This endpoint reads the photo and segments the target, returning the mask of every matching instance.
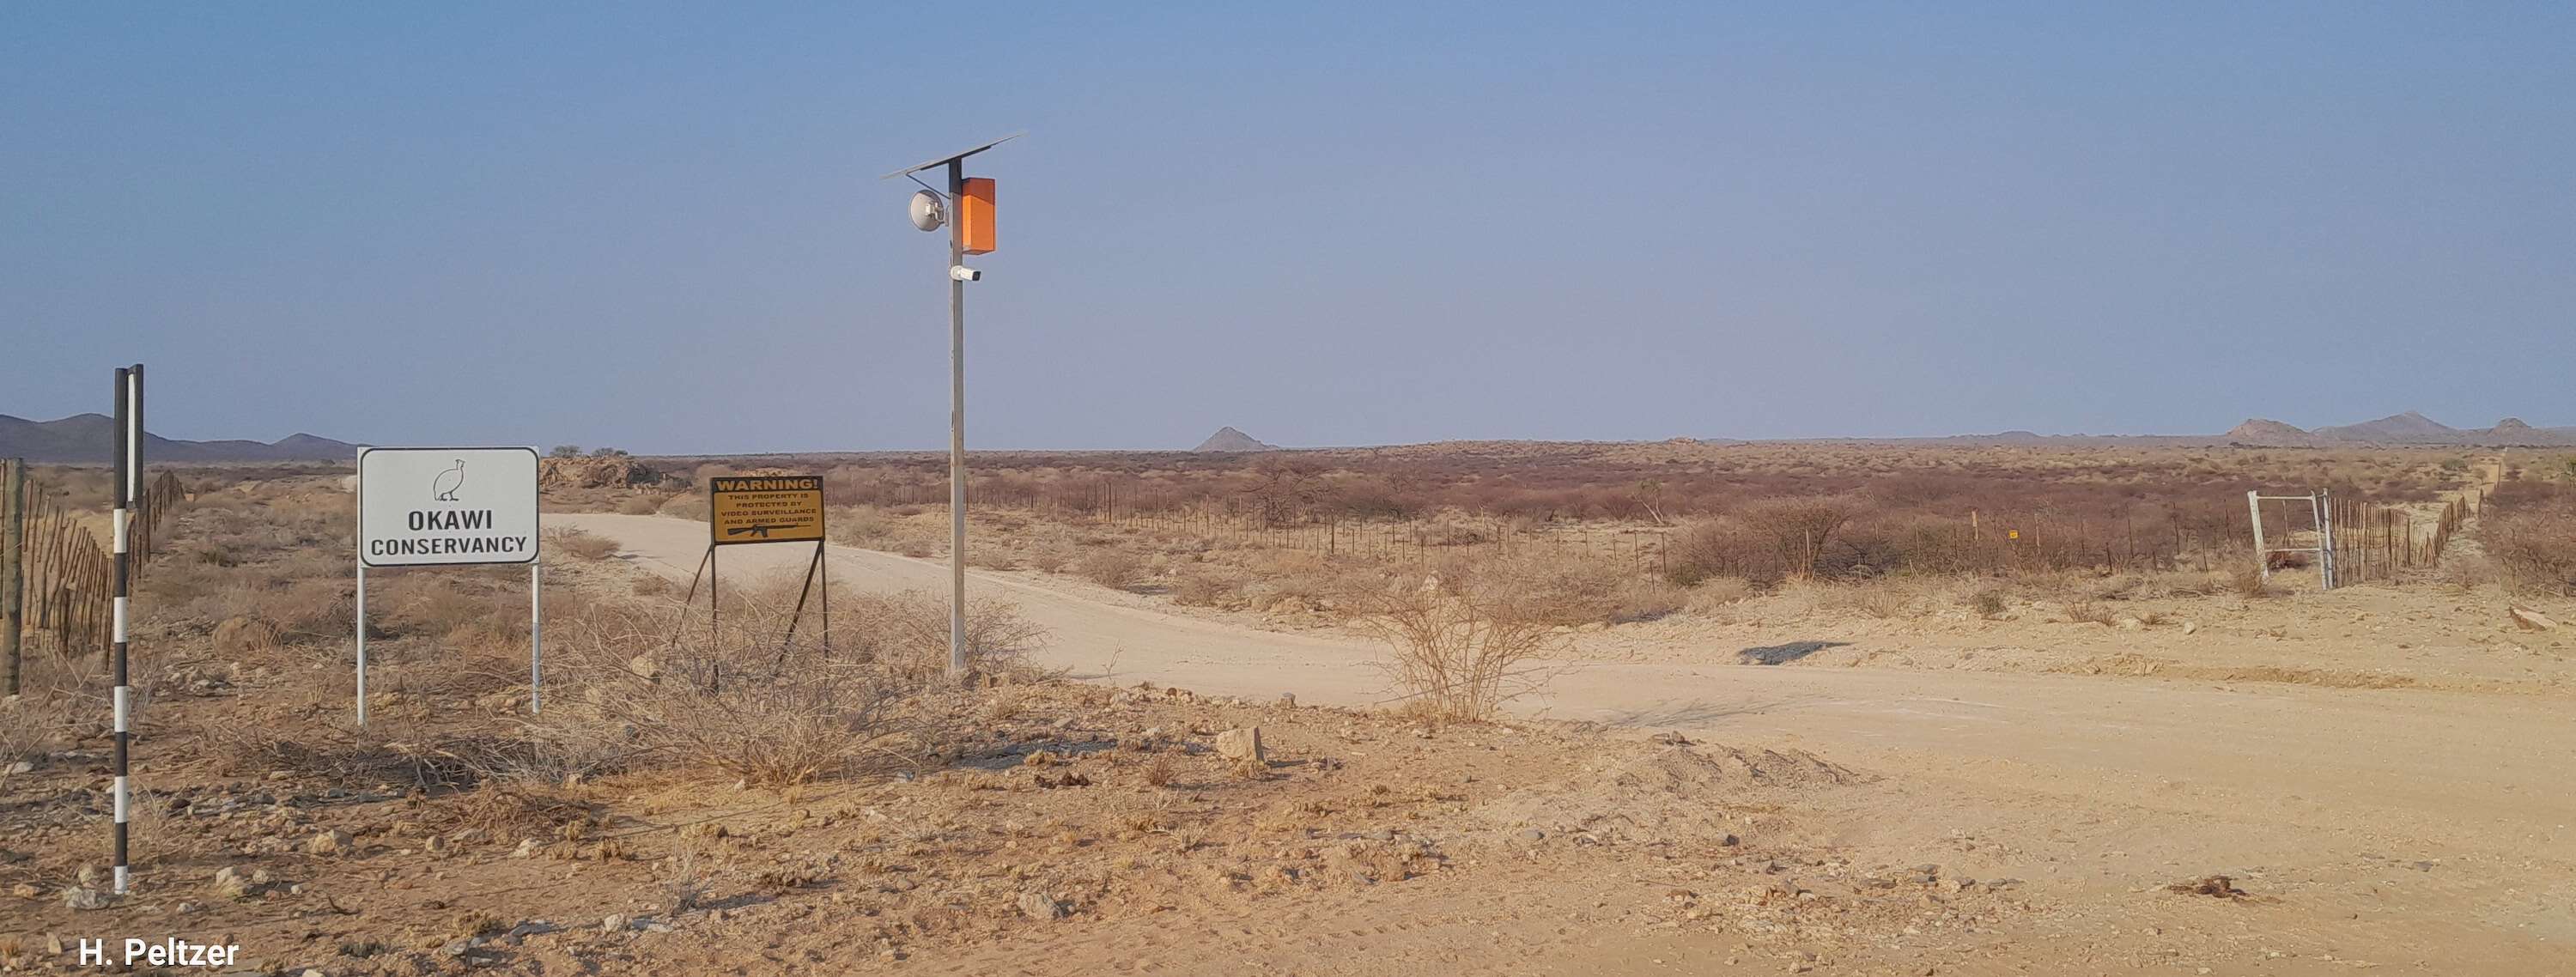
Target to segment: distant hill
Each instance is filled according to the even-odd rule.
[[[0,414],[0,457],[22,457],[34,463],[113,463],[115,420],[102,414],[87,413],[50,421],[34,421]],[[346,461],[354,459],[358,445],[301,433],[272,442],[243,440],[185,441],[147,434],[143,452],[147,462],[280,461],[317,460]]]
[[[1230,426],[1224,426],[1192,450],[1198,452],[1250,452],[1278,450],[1277,446],[1260,441]]]
[[[2394,445],[2534,446],[2576,446],[2576,427],[2536,428],[2517,418],[2507,418],[2488,428],[2464,429],[2445,425],[2412,411],[2366,422],[2304,430],[2283,422],[2251,418],[2224,435],[2226,440],[2247,445],[2296,447]]]

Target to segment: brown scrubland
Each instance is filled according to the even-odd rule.
[[[102,910],[73,909],[106,866],[106,680],[99,656],[31,644],[26,693],[0,707],[0,968],[72,973],[62,942],[114,933],[222,935],[265,972],[298,974],[1031,972],[2120,973],[2567,972],[2565,844],[2535,840],[2512,854],[2407,825],[2359,826],[2284,801],[2277,821],[2183,801],[2187,786],[2122,783],[2109,803],[2019,760],[1908,768],[1924,754],[1810,747],[1801,732],[1710,741],[1711,717],[1578,718],[1525,709],[1580,667],[1941,672],[2019,681],[2170,683],[2199,695],[2469,696],[2551,704],[2575,696],[2576,470],[2563,458],[2452,449],[2010,448],[1672,442],[1568,445],[1484,443],[1216,456],[1152,453],[978,454],[970,561],[991,577],[1129,612],[1368,643],[1391,694],[1346,704],[1135,683],[1049,653],[1062,640],[1003,588],[977,586],[967,682],[948,679],[945,595],[834,583],[829,639],[791,576],[726,581],[720,628],[687,578],[589,523],[547,531],[544,709],[529,711],[525,574],[516,567],[370,574],[370,723],[353,723],[351,503],[339,469],[189,469],[189,498],[137,593],[136,892]],[[825,473],[835,542],[903,557],[945,558],[945,460],[922,454],[597,461],[548,487],[547,511],[703,519],[706,477],[770,469]],[[2342,557],[2365,582],[2319,595],[2314,565],[2263,566],[2252,551],[2244,492],[2330,488],[2383,535]],[[104,481],[75,468],[43,473],[67,506],[100,504]]]

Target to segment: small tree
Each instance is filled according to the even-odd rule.
[[[1548,671],[1543,657],[1556,645],[1554,625],[1535,614],[1525,613],[1520,599],[1507,588],[1483,586],[1473,582],[1444,583],[1436,574],[1400,578],[1392,586],[1366,594],[1358,601],[1369,612],[1361,624],[1390,644],[1390,655],[1384,664],[1415,709],[1437,720],[1480,721],[1490,719],[1503,704],[1543,683]]]
[[[577,458],[582,456],[584,450],[576,445],[565,444],[553,447],[549,452],[549,457],[560,458]]]

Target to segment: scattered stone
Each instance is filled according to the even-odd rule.
[[[2135,616],[2123,615],[2116,618],[2113,623],[2118,630],[2129,631],[2135,631],[2144,630],[2146,626],[2143,620]]]
[[[1659,745],[1670,746],[1689,746],[1693,744],[1692,740],[1675,731],[1664,731],[1650,737],[1649,742]]]
[[[1258,727],[1242,727],[1217,733],[1214,743],[1216,751],[1224,758],[1241,763],[1266,763],[1266,755]]]
[[[315,855],[334,855],[347,853],[351,849],[353,842],[352,836],[347,832],[336,829],[331,829],[319,833],[308,839],[303,846],[307,853]]]
[[[2516,606],[2509,608],[2509,616],[2513,623],[2526,630],[2539,631],[2552,629],[2557,625],[2552,619],[2537,611]]]
[[[25,883],[20,883],[13,886],[10,891],[13,896],[24,899],[34,899],[41,897],[41,890],[33,884]]]
[[[112,902],[112,897],[108,894],[90,886],[82,885],[64,889],[64,903],[67,908],[77,911],[97,910],[107,908]]]
[[[531,858],[544,848],[543,844],[534,838],[525,838],[513,852],[511,858]]]
[[[1545,839],[1547,833],[1540,829],[1532,828],[1520,831],[1520,837],[1528,841],[1540,841]]]
[[[1282,692],[1278,699],[1278,705],[1282,708],[1292,709],[1296,707],[1297,701],[1295,694],[1291,692]]]
[[[2200,628],[2196,621],[2185,620],[2180,627],[2181,633],[2185,635],[2191,635],[2196,633]]]
[[[1033,890],[1024,893],[1020,896],[1018,904],[1022,913],[1032,919],[1045,920],[1053,920],[1065,918],[1070,912],[1063,903],[1044,893]]]
[[[657,680],[660,670],[659,664],[650,653],[636,655],[628,661],[626,668],[632,674],[648,681]]]
[[[214,874],[211,886],[213,893],[219,897],[236,900],[249,898],[251,882],[234,867],[228,866],[217,870]]]
[[[32,761],[22,760],[9,764],[8,771],[11,775],[27,774],[35,770]]]
[[[1024,764],[1031,767],[1046,767],[1056,765],[1060,760],[1055,753],[1045,750],[1038,750],[1030,753],[1024,759]]]
[[[600,928],[603,934],[613,934],[627,930],[630,918],[622,914],[611,914],[603,918]]]

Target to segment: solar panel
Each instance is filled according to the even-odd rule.
[[[923,170],[944,166],[949,163],[990,149],[1002,143],[1024,136],[1026,132],[1017,132],[968,149],[886,174],[880,179],[890,179],[900,177]]]

